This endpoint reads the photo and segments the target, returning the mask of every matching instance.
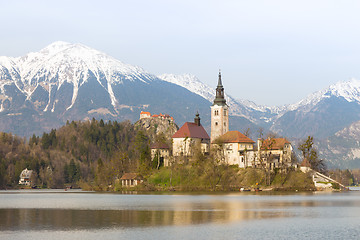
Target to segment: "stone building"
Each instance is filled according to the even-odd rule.
[[[170,152],[170,148],[166,143],[162,143],[158,142],[159,143],[155,143],[150,146],[151,152],[151,156],[152,162],[157,156],[158,158],[158,162],[159,166],[169,166]]]
[[[200,118],[198,112],[195,117],[193,122],[187,122],[172,136],[173,144],[173,156],[178,157],[182,156],[189,157],[193,156],[194,152],[199,149],[204,153],[208,153],[210,149],[210,138],[200,122]]]
[[[258,139],[257,149],[258,153],[257,156],[258,158],[257,165],[262,164],[266,164],[267,169],[283,168],[290,167],[292,164],[291,158],[293,149],[290,143],[287,139],[283,138],[269,138],[264,140]]]
[[[229,131],[215,140],[215,143],[222,149],[224,158],[226,163],[232,165],[237,165],[242,168],[249,166],[249,159],[248,154],[254,150],[254,144],[255,142],[245,135],[238,131]]]

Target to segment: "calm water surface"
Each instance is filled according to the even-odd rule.
[[[23,190],[19,191],[0,191],[0,239],[155,239],[360,239],[360,191],[353,191],[341,193],[325,193],[321,192],[307,193],[238,193],[219,195],[197,195],[183,194],[161,195],[134,195],[55,190]]]

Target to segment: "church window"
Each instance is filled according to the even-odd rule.
[[[226,127],[226,123],[224,123],[225,128]]]
[[[227,115],[226,109],[224,109],[224,116],[226,116],[226,113]]]
[[[215,122],[216,127],[218,124],[218,122]]]

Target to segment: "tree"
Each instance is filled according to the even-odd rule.
[[[244,131],[244,135],[248,137],[250,137],[251,133],[251,129],[249,128],[248,128]]]
[[[141,173],[145,175],[147,172],[151,167],[151,156],[149,144],[149,139],[147,135],[142,131],[138,131],[136,136],[135,139],[135,143],[134,143],[137,154],[139,161],[139,169]]]
[[[44,132],[42,137],[41,140],[43,149],[48,149],[51,145],[51,140],[48,134]]]
[[[259,136],[258,134],[258,138],[262,139],[264,134],[264,129],[261,127],[260,127],[257,132],[258,132]]]
[[[324,160],[320,159],[318,156],[317,150],[314,147],[314,140],[312,136],[308,136],[308,138],[302,142],[300,142],[298,149],[302,152],[303,158],[308,160],[310,164],[312,169],[319,172],[324,173],[326,172],[326,166],[324,162]]]
[[[264,170],[265,176],[265,184],[270,185],[272,180],[271,177],[271,162],[273,162],[274,158],[271,151],[273,148],[274,143],[275,145],[275,140],[270,134],[266,140],[260,138],[261,144],[258,150],[258,157],[260,164],[261,168]]]
[[[157,169],[161,168],[160,167],[160,157],[161,159],[160,154],[160,150],[156,150],[156,152],[154,158],[152,160],[152,168]]]
[[[30,136],[29,143],[30,147],[31,146],[35,144],[36,146],[38,143],[38,139],[34,133],[31,138]]]
[[[64,174],[65,182],[68,183],[76,183],[79,179],[80,181],[80,168],[79,164],[75,164],[74,158],[73,160],[72,158],[69,164],[64,166]]]

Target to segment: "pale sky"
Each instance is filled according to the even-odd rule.
[[[0,56],[21,56],[29,52],[38,51],[54,41],[65,41],[73,43],[80,43],[104,52],[123,62],[139,66],[152,74],[172,73],[177,74],[188,73],[196,75],[201,81],[215,87],[219,68],[221,67],[225,91],[234,97],[253,101],[258,104],[273,106],[294,103],[313,93],[339,81],[344,81],[354,78],[360,79],[360,1],[350,0],[298,0],[223,0],[219,1],[203,0],[145,0],[111,1],[70,0],[52,1],[19,0],[13,1],[0,0]]]

